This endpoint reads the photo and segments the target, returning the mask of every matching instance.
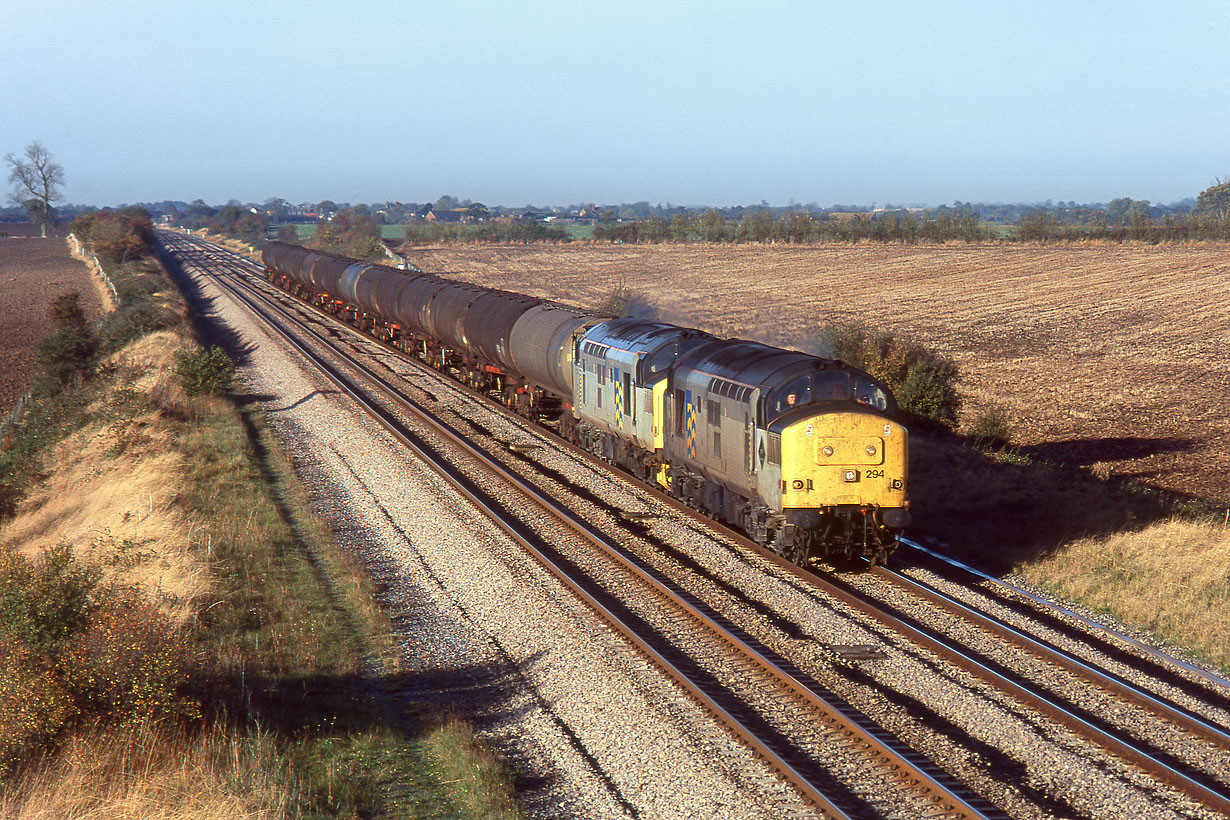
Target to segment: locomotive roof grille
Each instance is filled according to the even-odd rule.
[[[709,392],[714,393],[722,397],[731,398],[740,403],[746,403],[751,395],[753,388],[735,383],[721,378],[715,377],[710,379],[709,386]]]

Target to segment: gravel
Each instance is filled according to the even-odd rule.
[[[399,694],[408,700],[429,700],[467,714],[526,777],[525,805],[533,816],[757,817],[806,812],[778,782],[624,645],[594,623],[588,612],[422,466],[401,457],[384,431],[303,375],[289,355],[224,298],[216,305],[228,323],[241,328],[255,348],[246,372],[286,441],[340,539],[369,562],[405,632],[408,677]],[[1211,817],[1144,776],[874,623],[810,588],[739,545],[709,533],[640,490],[549,444],[525,457],[524,475],[535,475],[537,461],[554,477],[537,483],[577,489],[569,505],[818,680],[914,749],[921,751],[1015,817]],[[357,342],[423,392],[441,399],[440,415],[467,418],[499,442],[528,441],[541,436],[369,344]],[[633,537],[614,518],[618,509],[658,513],[642,539]],[[845,661],[831,647],[850,644],[877,647],[883,660]]]
[[[213,298],[213,317],[235,332],[248,352],[241,369],[252,393],[260,397],[272,427],[286,444],[300,476],[316,499],[319,513],[335,527],[340,543],[361,557],[384,587],[383,602],[393,613],[402,638],[404,672],[391,696],[408,708],[428,702],[432,710],[453,711],[473,721],[484,739],[517,769],[523,807],[531,817],[763,818],[810,814],[793,793],[624,643],[607,631],[563,587],[482,518],[425,466],[406,457],[391,437],[328,384],[307,373],[301,359],[209,281],[200,282],[205,296]]]

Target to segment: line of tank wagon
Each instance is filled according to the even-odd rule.
[[[502,401],[522,416],[555,425],[563,437],[659,486],[691,506],[730,524],[794,562],[861,556],[884,561],[909,518],[906,490],[907,432],[896,420],[896,403],[888,388],[867,374],[840,362],[742,340],[720,339],[698,330],[632,318],[607,318],[527,296],[357,261],[282,243],[269,243],[262,254],[270,281]]]

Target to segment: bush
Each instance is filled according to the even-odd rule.
[[[971,423],[967,432],[967,436],[976,446],[994,450],[998,450],[1008,446],[1011,442],[1011,434],[1010,425],[1005,411],[997,405],[991,405],[980,410]]]
[[[9,548],[0,550],[0,775],[22,758],[40,750],[71,718],[74,711],[62,678],[59,660],[63,646],[88,620],[99,575],[96,569],[77,563],[66,544],[47,550],[41,563],[33,564]]]
[[[100,349],[109,352],[117,351],[138,338],[154,331],[175,326],[181,323],[181,318],[176,311],[148,300],[125,302],[125,295],[121,289],[121,307],[108,313],[99,329],[98,340]]]
[[[610,293],[605,301],[595,310],[599,315],[610,316],[618,318],[635,318],[653,321],[658,319],[658,308],[652,304],[644,293],[632,289],[620,282]]]
[[[100,605],[87,625],[72,636],[63,659],[66,683],[79,708],[84,712],[110,717],[124,723],[171,715],[187,704],[176,699],[177,689],[187,680],[186,667],[187,649],[186,638],[152,605],[132,595],[126,598],[114,597]]]
[[[955,363],[914,341],[897,337],[890,333],[873,334],[858,325],[837,325],[821,329],[820,344],[823,353],[846,362],[865,371],[884,382],[893,392],[901,410],[917,418],[936,422],[948,426],[954,426],[961,407],[961,399],[955,387],[959,372]]]
[[[55,387],[79,383],[89,378],[93,370],[93,358],[97,345],[79,302],[79,293],[73,292],[56,298],[48,309],[48,316],[54,326],[51,334],[39,342],[37,349],[38,361],[43,372]]]
[[[92,606],[92,598],[100,577],[99,569],[77,562],[68,545],[62,544],[45,551],[41,563],[33,564],[9,548],[0,553],[0,637],[15,640],[41,654],[53,654],[78,630],[87,622]]]
[[[235,373],[234,364],[224,350],[216,346],[206,349],[177,351],[175,355],[175,373],[186,394],[190,396],[223,393],[231,387]]]
[[[0,637],[0,776],[8,773],[17,762],[39,750],[58,733],[72,715],[71,702],[52,666],[37,656],[22,642],[10,637]]]
[[[15,516],[19,505],[23,497],[22,490],[13,484],[5,481],[0,481],[0,521],[4,521]]]

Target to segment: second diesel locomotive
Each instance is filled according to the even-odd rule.
[[[868,374],[843,363],[748,341],[716,338],[702,331],[635,319],[596,316],[536,298],[361,262],[282,243],[269,243],[262,254],[270,281],[502,401],[521,415],[553,425],[563,437],[659,486],[684,503],[742,529],[753,539],[801,566],[813,559],[866,557],[877,563],[886,559],[909,518],[906,482],[908,431],[895,420],[897,406],[889,389]]]

